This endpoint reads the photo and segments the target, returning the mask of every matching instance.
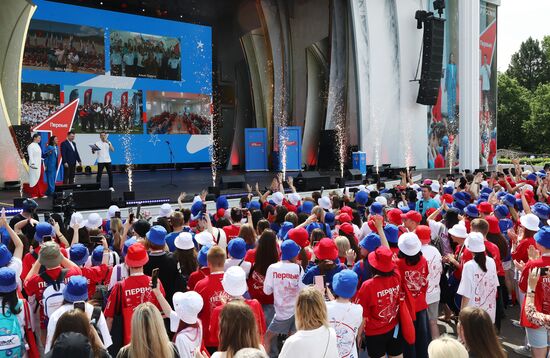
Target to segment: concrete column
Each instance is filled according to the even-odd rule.
[[[479,168],[480,139],[479,134],[480,82],[479,84],[480,68],[479,35],[480,33],[480,0],[469,0],[465,1],[459,1],[459,71],[460,103],[459,110],[460,114],[459,125],[459,152],[460,170],[469,169],[473,170]]]

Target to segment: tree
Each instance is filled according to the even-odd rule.
[[[530,99],[531,93],[525,88],[520,85],[516,79],[502,73],[498,73],[498,104],[497,111],[498,125],[497,138],[499,148],[522,150],[528,150],[524,137],[524,133],[522,129],[523,122],[529,119],[531,113],[530,104]]]
[[[531,115],[529,119],[522,124],[526,135],[525,139],[529,142],[536,151],[545,153],[550,152],[550,144],[548,140],[550,133],[550,83],[545,84],[541,84],[533,94],[530,104]]]
[[[540,83],[547,83],[550,79],[550,74],[547,56],[544,53],[538,40],[529,37],[526,41],[521,44],[519,51],[512,55],[511,61],[508,70],[506,71],[507,75],[516,79],[519,84],[531,91],[534,91]]]
[[[550,63],[550,37],[548,34],[546,37],[545,35],[541,43],[543,53],[545,54],[547,62]]]

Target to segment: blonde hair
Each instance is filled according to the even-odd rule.
[[[131,324],[131,341],[128,346],[128,352],[130,357],[174,357],[174,351],[172,344],[167,334],[160,311],[151,302],[145,302],[136,307],[133,313]]]
[[[322,295],[315,287],[307,287],[301,291],[297,299],[296,306],[296,313],[295,317],[297,330],[311,330],[319,328],[322,326],[328,327],[328,322],[326,306]]]
[[[325,215],[325,211],[320,206],[316,206],[312,208],[311,214],[316,215],[319,222],[324,222]]]
[[[113,217],[110,221],[110,230],[112,234],[113,238],[113,247],[121,252],[123,247],[124,243],[124,242],[122,237],[124,229],[123,227],[122,220],[118,218]]]
[[[347,237],[341,236],[339,236],[335,238],[335,243],[338,249],[338,256],[341,257],[345,257],[347,252],[347,251],[351,249],[351,246],[349,241]]]
[[[469,356],[467,351],[465,347],[457,340],[449,336],[445,335],[434,340],[429,344],[428,349],[428,354],[430,358],[468,358]]]
[[[234,300],[225,304],[220,314],[219,332],[216,333],[219,335],[219,350],[226,352],[226,358],[233,358],[237,352],[243,348],[260,348],[261,340],[259,334],[255,316],[250,307],[241,300]]]

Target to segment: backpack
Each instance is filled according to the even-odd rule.
[[[96,285],[94,293],[92,296],[93,300],[99,305],[102,310],[105,309],[109,295],[109,291],[108,286],[106,283],[106,279],[109,273],[109,269],[107,271],[104,278],[101,282]]]
[[[53,280],[46,272],[41,273],[40,276],[44,281],[47,285],[43,295],[42,303],[44,311],[46,317],[50,317],[53,312],[58,309],[62,305],[64,301],[63,292],[65,288],[65,284],[64,281],[68,271],[67,269],[62,269],[57,279]]]
[[[0,358],[11,357],[21,357],[26,352],[25,347],[25,343],[23,330],[18,320],[17,314],[12,313],[8,308],[5,314],[0,314]],[[16,306],[17,309],[22,309],[23,301],[19,300]]]

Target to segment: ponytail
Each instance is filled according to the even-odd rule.
[[[483,272],[487,272],[486,261],[486,256],[485,252],[482,252],[478,253],[474,253],[474,260],[479,266],[482,270]]]

